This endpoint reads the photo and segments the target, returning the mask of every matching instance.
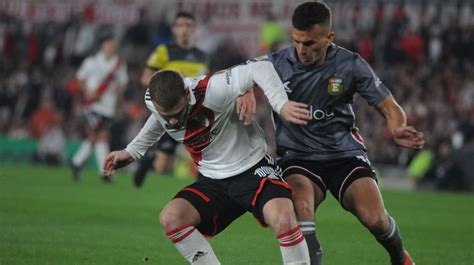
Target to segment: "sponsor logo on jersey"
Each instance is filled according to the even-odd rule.
[[[226,82],[229,86],[231,83],[232,75],[232,71],[229,69],[225,71]]]
[[[321,109],[314,109],[312,105],[311,105],[309,110],[311,114],[312,118],[318,121],[323,120],[329,120],[333,118],[334,118],[334,113],[332,107],[329,107],[323,110]]]
[[[292,89],[289,87],[290,81],[287,81],[283,83],[285,92],[288,94],[292,93]]]
[[[329,78],[328,83],[327,90],[328,88],[328,93],[333,96],[336,96],[342,94],[343,90],[344,92],[343,79],[341,78],[336,76],[332,76],[334,77]]]

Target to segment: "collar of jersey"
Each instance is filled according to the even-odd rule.
[[[185,89],[188,89],[189,93],[189,101],[188,101],[190,105],[195,105],[196,101],[196,98],[193,92],[193,88],[197,85],[197,82],[193,82],[193,79],[187,78],[182,79],[184,80]]]
[[[117,56],[118,55],[114,54],[109,58],[109,60],[106,60],[105,55],[105,53],[101,51],[100,51],[97,56],[98,56],[98,59],[104,62],[108,63],[113,62],[115,62]]]

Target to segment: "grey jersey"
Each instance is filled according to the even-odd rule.
[[[272,62],[284,84],[286,92],[290,100],[301,102],[308,104],[312,117],[307,126],[296,125],[283,120],[277,115],[273,114],[276,132],[276,139],[278,155],[287,158],[291,157],[310,160],[325,160],[358,156],[365,156],[366,152],[362,137],[358,134],[358,130],[355,126],[355,118],[352,106],[354,94],[358,92],[372,107],[383,101],[391,93],[379,79],[365,60],[359,55],[333,44],[328,51],[325,63],[315,68],[309,69],[298,63],[295,49],[291,47],[285,49],[261,58]]]

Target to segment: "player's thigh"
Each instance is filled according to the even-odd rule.
[[[302,212],[310,212],[311,215],[314,215],[314,212],[318,206],[324,199],[324,193],[321,188],[304,175],[300,174],[292,174],[285,178],[285,179],[290,185],[292,189],[292,199],[295,205],[295,209],[299,216],[305,213]]]
[[[351,182],[351,183],[346,189],[343,196],[342,203],[343,207],[351,212],[361,219],[367,219],[371,216],[381,215],[385,214],[385,210],[383,200],[380,192],[376,182],[372,177],[367,176],[358,178]]]
[[[185,225],[191,225],[195,226],[200,223],[200,215],[198,211],[193,204],[189,201],[185,199],[181,198],[175,198],[169,202],[162,211],[160,215],[160,223],[167,231],[177,229]]]
[[[267,202],[263,207],[263,211],[265,222],[272,227],[273,230],[278,234],[286,232],[293,228],[297,225],[296,217],[294,211],[293,204],[291,200],[287,198],[274,198]]]
[[[155,158],[153,162],[153,169],[159,173],[165,173],[171,171],[174,161],[175,156],[172,154],[165,153],[161,151],[157,151]]]
[[[96,141],[99,142],[106,142],[108,145],[109,138],[109,134],[108,130],[102,129],[95,132],[96,137]]]

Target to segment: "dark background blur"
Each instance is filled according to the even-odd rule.
[[[83,58],[97,51],[96,34],[103,28],[112,29],[120,45],[119,54],[127,60],[130,80],[113,127],[112,149],[122,148],[136,135],[148,113],[143,102],[144,89],[138,83],[147,58],[157,44],[170,41],[170,23],[178,10],[193,11],[198,21],[196,45],[211,55],[211,71],[218,70],[291,44],[287,35],[293,8],[302,1],[281,0],[277,1],[242,0],[210,1],[199,0],[163,1],[140,0],[67,1],[0,0],[0,158],[2,162],[20,158],[27,161],[33,154],[26,151],[15,157],[11,156],[24,141],[38,141],[37,147],[59,155],[59,164],[65,164],[68,159],[67,145],[81,138],[80,109],[74,74]],[[333,12],[333,27],[336,34],[335,43],[361,54],[390,89],[407,114],[409,124],[424,132],[427,143],[425,149],[419,152],[402,149],[394,144],[382,118],[360,98],[355,101],[356,123],[366,141],[371,161],[387,175],[410,176],[417,187],[457,190],[474,190],[472,173],[468,166],[473,163],[474,100],[474,1],[390,1],[362,0],[358,1],[327,1]],[[258,118],[267,133],[269,145],[273,148],[272,129],[267,104],[259,106]]]

